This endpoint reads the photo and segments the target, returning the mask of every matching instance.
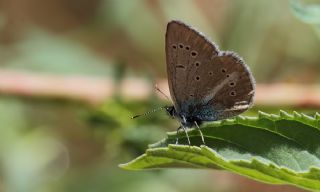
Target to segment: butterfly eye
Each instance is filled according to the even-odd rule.
[[[186,46],[185,48],[186,50],[190,50],[190,46]]]
[[[196,51],[192,51],[191,54],[192,57],[196,57],[198,53]]]
[[[213,76],[213,72],[210,71],[208,74],[211,76],[212,74]]]
[[[236,92],[235,91],[231,91],[230,94],[230,96],[236,96]]]
[[[229,75],[228,73],[226,76],[227,78],[231,76]]]
[[[180,43],[179,45],[179,49],[180,47],[181,49],[185,46],[184,45]]]
[[[198,61],[196,62],[195,63],[195,64],[197,67],[200,66],[200,62]]]
[[[177,49],[177,47],[174,43],[172,46],[173,49]]]
[[[198,82],[200,79],[200,77],[198,76],[195,78]]]

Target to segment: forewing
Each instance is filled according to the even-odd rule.
[[[205,37],[195,30],[181,22],[177,21],[172,21],[167,24],[166,39],[166,57],[168,80],[170,92],[175,108],[178,112],[182,110],[181,107],[188,101],[195,98],[195,88],[191,88],[190,84],[194,77],[194,73],[198,70],[200,63],[199,61],[209,60],[212,56],[216,56],[218,53],[217,47],[208,40]]]

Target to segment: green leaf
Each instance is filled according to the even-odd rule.
[[[260,112],[258,117],[245,117],[239,116],[233,119],[229,119],[210,123],[205,125],[201,129],[205,138],[206,145],[202,145],[201,139],[198,130],[192,128],[188,132],[192,146],[188,146],[185,134],[182,132],[177,135],[173,132],[168,133],[168,137],[160,142],[150,145],[144,154],[128,163],[119,165],[124,169],[131,170],[138,170],[156,168],[199,168],[224,169],[264,182],[274,184],[292,184],[303,188],[315,190],[320,190],[320,115],[317,114],[313,117],[298,113],[289,114],[281,110],[279,115],[271,114]],[[175,144],[177,137],[179,140],[179,145]]]
[[[101,58],[92,51],[82,44],[64,37],[53,34],[37,28],[31,28],[23,32],[24,36],[9,47],[0,44],[0,58],[3,59],[1,68],[12,69],[16,69],[30,71],[34,71],[44,73],[70,75],[76,75],[81,74],[104,77],[107,76],[112,76],[114,70],[111,66],[111,61]],[[1,27],[1,16],[0,14],[0,29]]]
[[[302,3],[301,4],[301,0],[291,0],[291,8],[295,16],[305,23],[311,24],[319,36],[320,38],[320,4],[314,4],[306,5]]]

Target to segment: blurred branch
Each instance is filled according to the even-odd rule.
[[[91,103],[97,103],[102,102],[104,98],[111,96],[113,89],[113,85],[110,80],[94,78],[90,77],[74,76],[63,76],[42,74],[27,72],[7,70],[0,70],[0,93],[6,95],[13,95],[25,97],[38,97],[59,98],[63,98],[73,100],[78,100]]]
[[[289,84],[283,83],[279,83],[277,84],[261,84],[257,86],[256,97],[256,102],[258,105],[275,106],[284,106],[307,107],[320,107],[320,85]]]
[[[66,76],[43,74],[22,71],[6,70],[1,69],[0,72],[0,94],[5,95],[12,95],[24,97],[57,98],[80,101],[85,103],[94,104],[100,104],[114,95],[116,91],[119,91],[119,95],[132,100],[141,100],[146,99],[155,92],[152,84],[145,79],[131,78],[125,78],[124,80],[117,83],[110,78],[102,78],[83,76]],[[257,85],[256,97],[255,101],[256,105],[275,106],[317,107],[320,107],[320,85],[313,85],[291,84],[279,83],[277,84],[261,84]],[[166,95],[170,95],[167,85],[167,80],[163,79],[157,82],[158,86]],[[165,99],[160,93],[158,97]]]
[[[115,90],[117,90],[126,97],[134,99],[145,99],[151,92],[151,87],[149,90],[147,81],[136,79],[133,80],[128,78],[122,81],[120,85],[115,85],[114,81],[110,78],[100,78],[87,76],[71,75],[65,76],[49,74],[42,74],[23,71],[7,70],[0,69],[0,94],[5,95],[12,95],[26,97],[56,98],[64,99],[75,100],[91,104],[99,104],[111,97],[115,94]]]

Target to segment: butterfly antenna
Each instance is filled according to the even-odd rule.
[[[167,100],[171,101],[169,97],[162,91],[158,88],[157,84],[156,83],[155,88],[156,90],[164,96]]]
[[[145,113],[133,116],[130,118],[132,119],[143,116],[146,116],[152,113],[156,112],[160,110],[165,109],[165,107],[160,107],[155,109],[154,109]]]

